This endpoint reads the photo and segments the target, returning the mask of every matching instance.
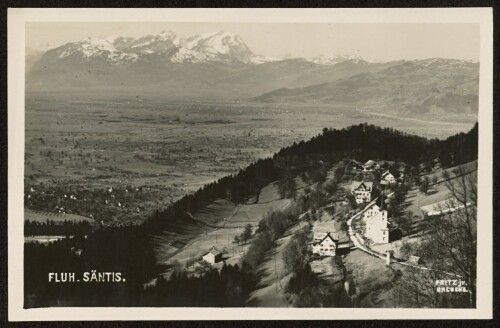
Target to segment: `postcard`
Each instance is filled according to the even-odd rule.
[[[17,9],[8,10],[8,225],[9,321],[85,320],[348,319],[470,319],[492,318],[492,194],[493,40],[491,8],[366,9]]]

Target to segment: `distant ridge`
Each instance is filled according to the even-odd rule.
[[[146,97],[153,97],[207,100],[231,100],[274,103],[287,103],[337,105],[377,108],[405,113],[426,113],[476,115],[478,103],[479,64],[462,60],[436,58],[421,60],[405,60],[371,63],[359,57],[330,54],[307,59],[301,58],[280,59],[267,57],[253,53],[242,38],[236,34],[223,31],[205,33],[186,38],[179,38],[173,31],[163,31],[158,34],[135,38],[119,36],[112,36],[105,38],[86,38],[50,49],[43,53],[37,52],[29,53],[26,58],[27,73],[26,80],[26,92],[67,92],[83,93],[91,98],[94,93],[119,94],[132,93]]]

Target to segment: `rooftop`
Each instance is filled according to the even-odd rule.
[[[353,181],[351,184],[351,192],[353,192],[358,189],[361,185],[364,185],[364,187],[370,190],[372,190],[373,182],[357,181]]]
[[[213,246],[209,251],[203,254],[203,256],[208,254],[210,253],[214,255],[215,256],[222,254],[223,253],[219,250],[214,247],[216,246]]]

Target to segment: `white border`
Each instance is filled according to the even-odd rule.
[[[337,319],[492,319],[492,261],[493,257],[492,218],[493,107],[493,8],[390,9],[91,9],[16,9],[8,8],[8,210],[8,303],[8,317],[10,321],[91,320],[202,320],[231,319],[235,320],[264,319],[270,320],[291,319],[314,320]],[[478,251],[477,309],[370,309],[366,308],[342,309],[228,308],[61,308],[23,309],[23,235],[24,137],[24,94],[25,22],[139,22],[143,21],[170,22],[294,22],[357,23],[480,23],[479,152]]]

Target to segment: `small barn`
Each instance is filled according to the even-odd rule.
[[[222,252],[215,248],[215,246],[213,246],[210,250],[202,255],[202,259],[210,264],[214,264],[222,260]]]

